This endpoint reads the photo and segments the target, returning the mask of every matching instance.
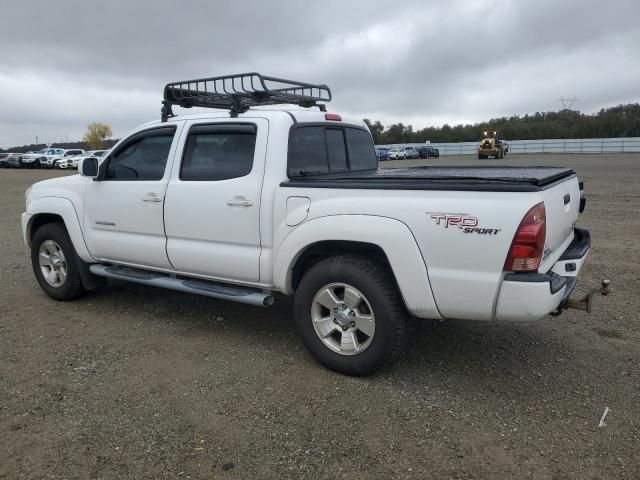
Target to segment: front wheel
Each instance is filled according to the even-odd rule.
[[[378,263],[359,256],[346,255],[326,259],[313,266],[302,278],[295,297],[295,316],[297,325],[305,345],[317,361],[332,370],[351,375],[367,375],[372,374],[401,353],[406,339],[406,315],[391,271]]]
[[[56,300],[68,301],[79,297],[85,290],[81,279],[74,248],[66,230],[62,224],[58,223],[44,224],[37,230],[33,237],[31,244],[31,257],[33,271],[40,286],[48,296]]]

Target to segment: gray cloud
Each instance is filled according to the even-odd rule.
[[[639,101],[640,65],[635,45],[640,44],[640,5],[636,0],[594,1],[499,1],[481,0],[380,2],[372,1],[206,1],[150,0],[95,2],[64,0],[11,3],[4,4],[0,44],[0,147],[42,140],[57,141],[63,138],[79,139],[88,121],[101,120],[113,125],[116,136],[158,115],[162,86],[169,81],[218,74],[255,70],[274,75],[330,84],[335,97],[330,109],[381,120],[385,123],[402,121],[418,128],[430,124],[476,121],[498,116],[557,109],[560,95],[577,95],[579,109],[587,112],[618,103]]]

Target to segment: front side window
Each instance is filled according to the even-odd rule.
[[[180,172],[180,179],[184,181],[218,181],[247,176],[252,170],[255,150],[256,136],[255,127],[251,125],[238,125],[236,126],[210,126],[194,127],[191,131],[187,140]]]
[[[173,139],[174,131],[164,130],[156,132],[151,132],[134,137],[131,141],[109,158],[105,178],[109,180],[159,180],[163,178],[169,152]]]

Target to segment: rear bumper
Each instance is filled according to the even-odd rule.
[[[591,245],[589,231],[576,228],[574,232],[574,239],[559,259],[547,273],[509,273],[505,274],[500,290],[494,318],[498,320],[524,322],[537,320],[555,311],[568,300],[577,283],[577,277],[588,254]]]

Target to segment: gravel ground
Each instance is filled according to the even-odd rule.
[[[273,308],[261,309],[119,282],[70,304],[48,299],[35,282],[20,231],[19,216],[24,206],[24,190],[34,181],[69,173],[34,170],[0,170],[0,478],[242,478],[346,478],[434,478],[637,479],[640,475],[640,324],[638,320],[640,253],[640,155],[579,155],[510,156],[505,163],[572,165],[587,184],[588,204],[580,223],[592,232],[593,248],[578,285],[580,292],[597,285],[603,276],[611,278],[614,294],[596,301],[594,313],[570,312],[529,325],[419,321],[405,356],[372,378],[350,378],[322,369],[304,350],[294,330],[291,299],[281,298]],[[474,158],[443,157],[428,164],[478,164]],[[603,428],[597,426],[605,407],[611,408]]]

